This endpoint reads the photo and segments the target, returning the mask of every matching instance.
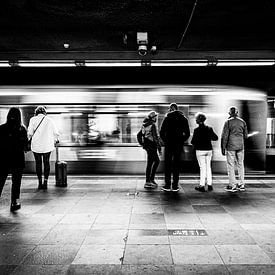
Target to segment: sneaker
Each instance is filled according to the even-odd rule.
[[[208,185],[208,191],[213,191],[213,186],[212,185]]]
[[[148,188],[151,189],[155,188],[155,185],[154,184],[150,182],[146,182],[144,185],[144,188]]]
[[[162,191],[170,192],[171,190],[171,186],[167,184],[166,184],[162,187],[161,188]]]
[[[179,191],[179,187],[177,186],[172,186],[172,192],[178,192]]]
[[[151,183],[154,184],[155,188],[159,187],[158,186],[158,184],[153,180],[151,180]]]
[[[197,186],[196,185],[195,190],[202,192],[205,192],[206,191],[204,186]]]
[[[226,186],[224,190],[230,192],[237,192],[237,189],[235,185],[234,187],[227,185],[229,186]]]
[[[245,191],[246,190],[244,184],[239,185],[237,186],[237,190],[241,191]]]

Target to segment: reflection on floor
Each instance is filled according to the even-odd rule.
[[[22,208],[15,214],[9,212],[10,194],[10,179],[6,185],[0,203],[0,274],[166,274],[275,274],[275,181],[270,178],[251,178],[247,180],[247,188],[246,192],[228,193],[223,189],[227,182],[225,177],[214,177],[214,192],[198,193],[194,188],[198,182],[198,177],[182,178],[180,193],[166,193],[159,190],[164,181],[159,178],[159,188],[151,191],[143,189],[144,179],[139,177],[68,177],[68,188],[59,188],[54,186],[54,177],[50,178],[48,190],[36,190],[37,184],[35,177],[24,177],[21,196]]]

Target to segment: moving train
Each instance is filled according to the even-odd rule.
[[[136,134],[139,130],[143,120],[150,110],[154,110],[159,114],[157,124],[159,128],[171,102],[176,102],[189,121],[191,136],[183,147],[181,171],[187,173],[195,173],[199,171],[193,148],[190,142],[194,128],[197,127],[195,120],[195,114],[200,111],[205,113],[207,117],[206,124],[211,125],[220,138],[224,123],[228,116],[228,108],[233,105],[238,107],[240,115],[248,124],[249,137],[246,143],[245,164],[247,173],[266,173],[267,115],[268,109],[266,92],[259,90],[245,87],[214,85],[126,85],[122,86],[0,86],[0,123],[5,123],[7,113],[10,107],[16,106],[21,109],[24,125],[28,126],[29,121],[38,105],[44,105],[47,109],[48,114],[55,122],[60,133],[59,158],[68,162],[68,174],[144,174],[146,162],[146,153],[137,143]],[[220,154],[220,139],[213,143],[213,157],[212,161],[213,173],[226,173],[225,157]],[[33,173],[35,168],[33,154],[29,151],[26,155],[26,173]],[[51,155],[52,172],[56,156],[53,151]],[[164,167],[162,160],[158,172],[162,172]]]

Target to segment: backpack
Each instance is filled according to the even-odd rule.
[[[141,128],[137,134],[137,139],[138,143],[142,146],[144,145],[144,134]]]

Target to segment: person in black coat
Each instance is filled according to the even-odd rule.
[[[1,154],[0,159],[0,197],[9,172],[12,176],[11,201],[11,211],[19,210],[21,206],[18,201],[20,194],[21,181],[24,167],[25,167],[25,150],[27,146],[28,141],[26,128],[22,125],[21,118],[21,113],[19,109],[14,107],[9,110],[6,123],[0,125],[0,150]]]
[[[205,185],[207,179],[208,191],[213,191],[212,182],[211,160],[212,158],[212,145],[211,141],[217,141],[218,137],[213,130],[213,128],[204,124],[207,116],[203,113],[200,112],[195,115],[196,123],[199,125],[194,130],[193,136],[191,142],[193,145],[196,152],[196,155],[200,169],[200,182],[199,186],[195,187],[196,191],[205,192]]]
[[[184,142],[187,141],[190,135],[190,132],[188,120],[181,111],[179,111],[176,103],[171,103],[169,107],[169,113],[165,117],[162,123],[160,131],[160,137],[164,143],[165,149],[165,154],[164,158],[165,164],[165,184],[162,188],[163,191],[170,191],[179,192],[179,185],[178,187],[179,180],[179,173],[180,159],[183,148]],[[171,188],[171,175],[173,171],[172,191]]]

